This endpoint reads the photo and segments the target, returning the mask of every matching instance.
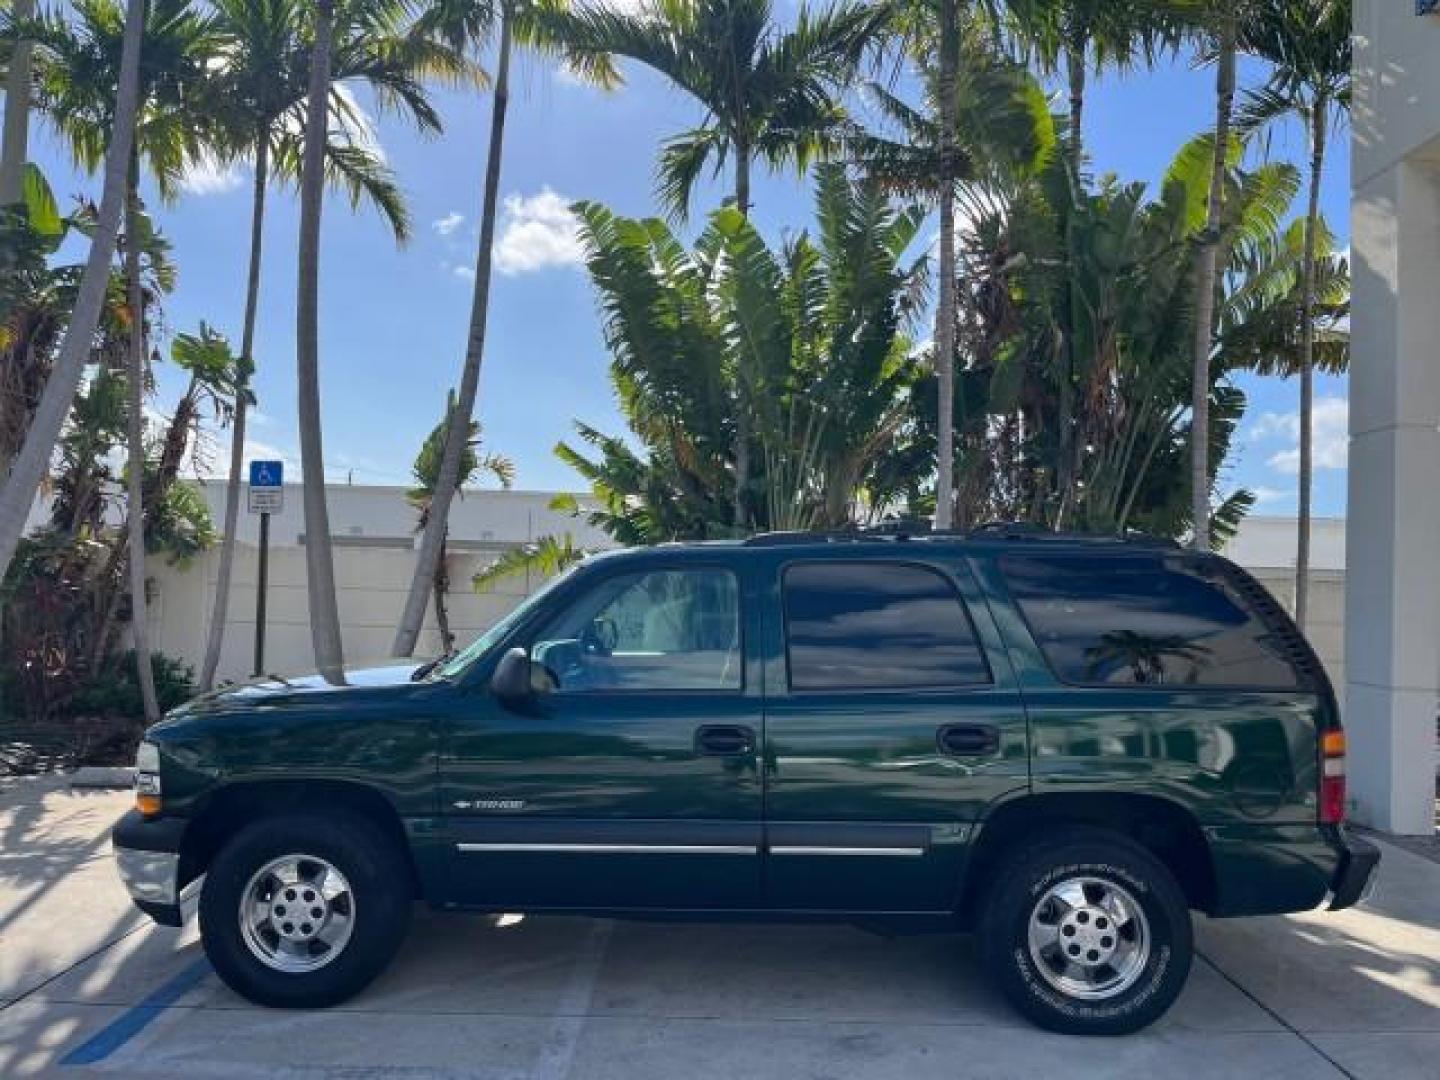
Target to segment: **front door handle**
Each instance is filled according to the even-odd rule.
[[[999,729],[992,725],[970,724],[949,724],[937,729],[937,744],[940,752],[946,756],[967,757],[993,756],[998,753],[1000,741]]]
[[[756,734],[753,728],[743,725],[718,724],[720,725],[705,725],[697,729],[695,737],[696,754],[707,756],[736,757],[752,755],[756,748]]]

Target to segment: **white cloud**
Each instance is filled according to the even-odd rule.
[[[475,270],[471,267],[467,265],[454,265],[451,272],[456,276],[468,280],[474,280],[476,276]]]
[[[1255,504],[1261,507],[1287,501],[1293,498],[1294,492],[1283,489],[1261,485],[1250,489],[1255,498]]]
[[[502,274],[513,275],[536,271],[551,267],[577,265],[582,262],[584,253],[579,237],[579,221],[569,208],[569,201],[546,186],[540,193],[530,196],[510,195],[504,201],[500,235],[494,250],[495,264]]]
[[[379,141],[376,121],[360,104],[346,84],[337,82],[331,89],[338,103],[332,108],[332,136],[339,135],[352,146],[365,150],[382,164],[386,164],[388,160],[384,150]]]
[[[179,188],[187,194],[197,196],[222,194],[237,189],[244,181],[244,172],[238,163],[223,163],[208,155],[199,161],[187,167],[179,178]]]
[[[1345,469],[1348,461],[1348,399],[1336,397],[1319,398],[1314,405],[1312,428],[1313,436],[1313,462],[1316,469]],[[1299,453],[1298,444],[1300,429],[1298,412],[1280,413],[1270,412],[1262,415],[1250,431],[1249,440],[1258,442],[1282,437],[1290,444],[1287,448],[1271,455],[1266,461],[1269,466],[1282,474],[1297,475],[1299,470]]]
[[[451,236],[465,220],[465,216],[457,211],[453,211],[443,217],[434,221],[432,225],[436,233],[443,237]]]

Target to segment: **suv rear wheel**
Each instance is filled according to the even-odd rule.
[[[1013,1006],[1042,1027],[1069,1034],[1118,1035],[1138,1030],[1164,1014],[1186,982],[1193,954],[1192,928],[1186,900],[1168,869],[1146,850],[1120,834],[1076,827],[1035,843],[1002,864],[984,899],[979,926],[981,952],[992,976]]]
[[[398,949],[408,925],[412,897],[409,868],[395,844],[369,822],[297,815],[261,820],[240,831],[219,853],[208,870],[200,901],[201,936],[207,956],[226,985],[255,1003],[278,1007],[320,1007],[339,1003],[359,992],[383,970]]]

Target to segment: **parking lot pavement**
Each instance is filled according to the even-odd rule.
[[[1139,1076],[1433,1079],[1440,1054],[1440,866],[1387,846],[1378,891],[1366,907],[1348,913],[1208,923],[1198,927],[1202,952],[1185,993],[1168,1018],[1142,1034],[1119,1040],[1079,1040],[1039,1033],[1012,1014],[985,983],[968,940],[960,936],[885,938],[847,927],[648,924],[562,918],[475,918],[418,911],[411,935],[392,969],[357,1000],[327,1012],[277,1012],[251,1007],[224,988],[205,964],[193,922],[182,931],[136,927],[109,864],[103,827],[124,800],[71,796],[56,787],[27,815],[0,814],[0,951],[9,1004],[0,1010],[0,1075],[195,1077],[462,1077],[480,1080],[664,1080],[929,1077]],[[29,847],[47,876],[31,882],[15,860]]]

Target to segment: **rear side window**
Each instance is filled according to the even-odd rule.
[[[1294,689],[1304,685],[1292,661],[1294,630],[1262,617],[1229,579],[1220,563],[1181,556],[1153,556],[1082,558],[1071,556],[1009,556],[999,562],[1011,592],[1053,671],[1065,682],[1086,685],[1187,685],[1261,689]]]
[[[803,691],[947,688],[988,683],[988,669],[962,601],[952,584],[936,571],[914,564],[866,561],[809,563],[788,567],[783,578],[790,688]]]

